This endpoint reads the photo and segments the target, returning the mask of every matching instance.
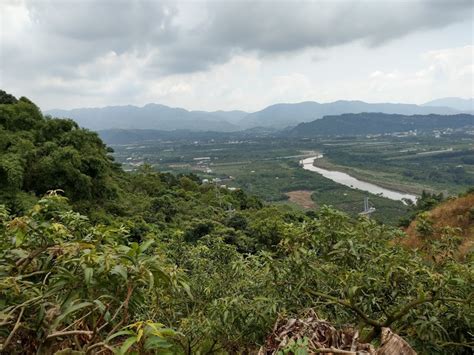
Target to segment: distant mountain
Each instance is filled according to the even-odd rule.
[[[218,111],[214,112],[196,111],[190,111],[180,108],[172,108],[164,105],[154,104],[149,104],[142,107],[132,106],[112,106],[101,108],[81,108],[70,110],[49,110],[44,113],[57,117],[66,117],[74,119],[80,126],[94,130],[114,129],[148,129],[169,130],[184,129],[196,131],[234,131],[240,128],[232,122],[240,121],[247,113],[240,111]]]
[[[467,111],[474,112],[474,98],[466,99],[455,97],[449,97],[445,98],[442,98],[430,101],[421,106],[443,107],[447,107],[461,111]]]
[[[238,110],[228,111],[224,111],[221,110],[212,112],[209,113],[217,117],[220,117],[231,123],[236,124],[238,124],[243,118],[249,114],[248,112]],[[191,112],[195,112],[197,111],[193,111]]]
[[[180,108],[174,108],[158,104],[149,104],[142,107],[132,106],[112,106],[100,108],[81,108],[69,110],[51,110],[44,113],[57,117],[68,117],[74,119],[80,126],[94,130],[121,129],[151,129],[164,131],[181,130],[228,132],[258,127],[278,129],[294,126],[303,122],[309,122],[327,116],[348,113],[378,112],[390,114],[415,115],[435,114],[448,115],[457,114],[464,111],[453,108],[442,106],[420,106],[411,104],[369,103],[358,101],[341,101],[329,103],[306,102],[291,104],[281,103],[269,106],[262,110],[252,113],[237,110],[233,111],[190,111]]]
[[[436,107],[420,106],[412,104],[370,103],[359,101],[341,101],[329,103],[305,102],[293,104],[278,104],[270,106],[258,112],[248,114],[240,121],[240,125],[244,127],[254,127],[258,126],[282,128],[289,126],[294,126],[300,123],[312,121],[330,115],[338,115],[346,113],[378,112],[390,114],[402,114],[406,115],[421,114],[439,114],[446,115],[460,113],[458,110],[446,107]]]
[[[331,135],[355,135],[378,134],[398,132],[404,132],[412,130],[427,131],[450,128],[454,129],[474,127],[474,115],[467,114],[447,115],[414,115],[410,116],[395,114],[371,113],[362,113],[358,114],[344,114],[336,116],[326,116],[323,118],[306,123],[302,123],[285,133],[294,137],[309,137]]]

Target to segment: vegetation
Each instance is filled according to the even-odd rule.
[[[377,113],[348,113],[336,116],[326,116],[321,119],[306,123],[301,123],[288,133],[295,137],[308,137],[334,135],[349,136],[415,131],[428,131],[448,129],[460,129],[474,126],[474,115],[467,114],[447,115],[405,115]]]
[[[32,195],[41,195],[52,189],[63,189],[67,196],[76,202],[83,200],[90,204],[115,197],[117,188],[113,180],[114,173],[119,169],[117,165],[113,164],[113,158],[107,154],[111,152],[102,142],[96,133],[81,129],[73,120],[54,119],[50,117],[44,118],[38,108],[30,101],[24,97],[12,102],[8,95],[2,94],[2,100],[7,104],[0,104],[0,179],[2,183],[0,190],[0,202],[4,201],[9,209],[14,213],[24,212],[32,204]]]
[[[378,211],[372,216],[379,221],[396,225],[399,219],[408,216],[408,208],[400,201],[395,201],[346,187],[312,172],[303,170],[299,165],[298,161],[309,154],[315,154],[314,149],[323,149],[325,143],[286,140],[269,137],[251,138],[235,138],[211,136],[207,138],[200,135],[193,138],[145,142],[140,144],[114,145],[116,159],[124,164],[124,168],[134,170],[139,164],[148,163],[161,170],[177,173],[187,173],[192,172],[210,180],[217,178],[222,180],[219,184],[243,189],[267,202],[288,204],[287,192],[302,190],[312,191],[312,197],[317,207],[324,205],[329,205],[355,216],[363,210],[363,200],[368,194]],[[210,157],[206,167],[198,166],[195,159],[201,157]]]
[[[454,257],[460,260],[468,257],[474,241],[474,192],[464,194],[458,198],[454,199],[448,199],[435,205],[430,208],[424,209],[414,217],[406,230],[407,238],[404,239],[403,244],[412,248],[418,248],[421,252],[425,252],[440,261],[446,257],[447,253],[453,253],[449,257]],[[433,200],[425,194],[428,203]]]
[[[78,128],[73,122],[44,117],[28,99],[10,100],[0,105],[0,187],[0,345],[4,353],[71,353],[81,354],[110,353],[215,353],[256,352],[264,342],[277,318],[297,314],[308,308],[314,309],[319,317],[337,325],[349,324],[358,329],[364,342],[378,342],[382,328],[389,327],[404,338],[420,353],[468,354],[472,351],[473,293],[472,252],[459,261],[451,252],[441,262],[423,252],[401,245],[406,236],[402,231],[365,218],[354,219],[342,212],[321,205],[317,212],[307,213],[267,204],[241,190],[234,191],[203,183],[196,175],[160,173],[145,164],[134,172],[126,173],[108,156],[110,152],[94,133]],[[446,243],[446,251],[458,246]]]
[[[400,189],[408,189],[419,194],[424,190],[430,190],[437,193],[441,191],[447,194],[459,194],[474,185],[474,166],[472,158],[474,150],[472,136],[465,133],[449,133],[437,138],[431,135],[411,137],[375,137],[364,141],[360,139],[345,139],[343,144],[330,146],[330,149],[325,149],[325,155],[333,165],[329,168],[343,169],[359,178]]]

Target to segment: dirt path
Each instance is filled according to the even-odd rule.
[[[304,208],[309,209],[315,208],[317,206],[316,205],[312,199],[311,196],[313,192],[312,191],[304,190],[298,190],[294,191],[291,191],[284,194],[289,197],[289,201],[297,204]]]

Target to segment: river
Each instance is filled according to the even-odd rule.
[[[371,183],[359,180],[343,172],[326,170],[315,166],[313,164],[315,160],[323,157],[323,155],[321,154],[316,156],[307,158],[300,161],[302,165],[303,169],[318,173],[333,181],[351,188],[358,189],[382,196],[390,199],[403,201],[403,199],[408,199],[414,202],[416,201],[417,197],[416,195],[408,194],[395,191],[384,188]]]

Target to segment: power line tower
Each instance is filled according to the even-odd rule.
[[[367,197],[365,197],[364,200],[364,209],[363,211],[359,213],[359,215],[366,216],[370,218],[370,215],[377,210],[374,208],[376,207],[370,206],[369,202],[369,198]]]

